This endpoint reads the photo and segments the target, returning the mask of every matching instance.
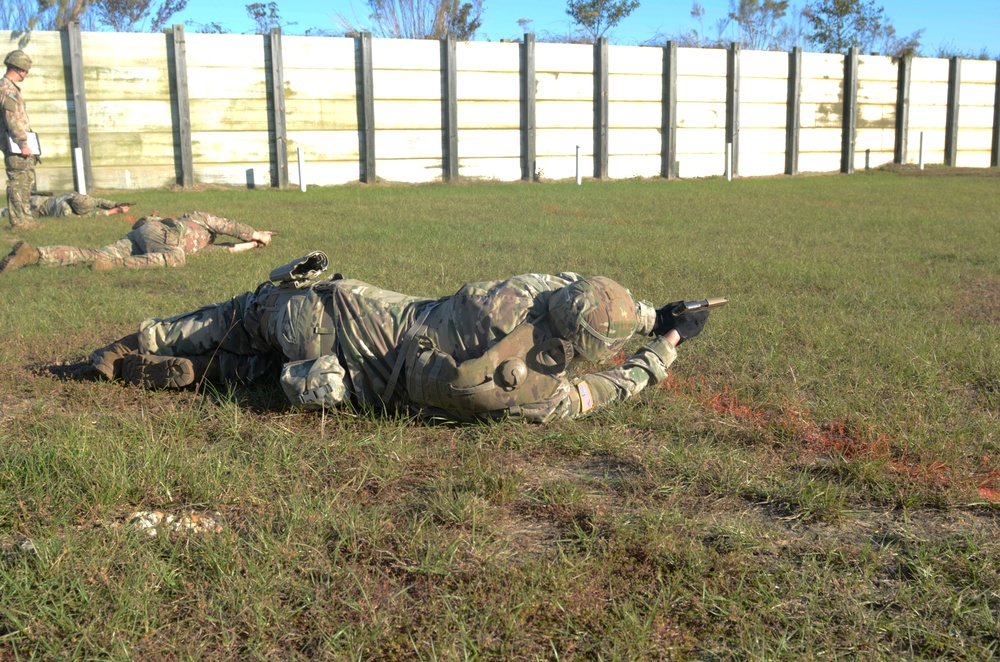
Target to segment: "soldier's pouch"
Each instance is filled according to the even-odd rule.
[[[332,408],[344,402],[347,396],[346,372],[334,354],[322,356],[314,360],[296,361],[284,364],[280,377],[281,386],[289,401],[308,410],[317,410],[325,407]]]
[[[329,261],[326,255],[321,251],[313,251],[304,256],[271,271],[269,277],[271,282],[281,287],[303,288],[307,286],[327,269]]]
[[[559,392],[564,381],[563,377],[573,357],[572,345],[561,339],[548,337],[546,332],[525,321],[482,356],[458,363],[449,355],[439,350],[430,338],[420,337],[408,347],[406,379],[408,397],[414,404],[448,411],[478,414],[517,413],[526,405],[548,401]]]
[[[165,245],[169,247],[181,246],[183,242],[183,238],[188,230],[188,226],[184,222],[171,218],[165,218],[159,222],[164,226],[164,236],[163,240]]]
[[[31,170],[35,166],[37,159],[35,156],[25,157],[19,154],[8,154],[5,158],[5,165],[8,170],[23,172]]]

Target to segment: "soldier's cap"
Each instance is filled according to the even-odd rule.
[[[638,327],[638,314],[636,304],[629,291],[613,280],[599,276],[584,278],[556,291],[549,299],[548,308],[554,330],[559,336],[573,344],[576,353],[596,363],[610,357],[622,349]]]

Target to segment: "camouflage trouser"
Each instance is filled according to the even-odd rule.
[[[101,252],[97,249],[83,248],[71,246],[57,245],[52,246],[42,246],[38,247],[40,265],[49,267],[56,266],[68,266],[76,264],[84,264],[92,262]]]
[[[44,266],[64,266],[89,263],[101,255],[113,260],[120,261],[125,268],[148,268],[166,266],[179,266],[185,262],[185,255],[177,231],[158,222],[150,222],[141,226],[116,242],[97,249],[92,249],[67,246],[43,246],[38,248],[40,258],[39,263]]]
[[[27,157],[9,154],[4,157],[8,181],[7,192],[8,211],[12,228],[33,221],[30,205],[31,190],[34,186],[34,170],[37,158],[33,156]]]
[[[331,345],[333,331],[329,318],[324,318],[324,302],[322,294],[311,289],[280,289],[267,282],[253,292],[247,292],[226,302],[206,306],[196,311],[165,319],[148,319],[139,326],[140,352],[168,356],[207,356],[217,360],[223,382],[249,383],[288,362],[317,358],[323,350],[333,352],[332,346],[321,346],[320,336],[327,332]]]

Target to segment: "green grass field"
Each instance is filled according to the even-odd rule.
[[[133,215],[203,210],[281,232],[270,247],[239,255],[198,253],[180,270],[92,272],[89,268],[23,268],[0,277],[0,658],[461,660],[470,659],[988,659],[1000,654],[1000,179],[987,170],[980,176],[911,176],[899,172],[775,179],[437,186],[137,193]],[[441,296],[469,281],[565,270],[613,277],[652,303],[720,295],[732,297],[699,337],[682,346],[668,382],[579,422],[436,427],[401,418],[371,419],[344,410],[320,415],[294,411],[274,385],[222,392],[150,392],[115,384],[61,379],[64,368],[154,316],[169,316],[252,289],[276,266],[316,248],[330,255],[332,271],[406,293]],[[50,219],[22,236],[33,243],[99,246],[126,234],[128,221],[114,217],[80,220]],[[151,511],[213,518],[220,530],[147,536],[128,522],[132,512]],[[3,229],[0,252],[18,238]]]

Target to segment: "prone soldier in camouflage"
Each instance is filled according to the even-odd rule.
[[[338,276],[316,282],[280,278],[288,269],[257,288],[225,302],[167,319],[147,319],[137,332],[91,354],[91,363],[102,376],[148,387],[182,387],[204,379],[220,384],[247,383],[269,375],[277,378],[290,402],[312,410],[349,403],[376,411],[404,411],[425,418],[463,422],[513,417],[539,423],[582,416],[613,401],[634,396],[644,388],[663,380],[677,355],[675,345],[700,333],[709,314],[708,309],[677,318],[669,304],[660,309],[633,299],[629,291],[611,279],[565,272],[554,275],[526,274],[504,280],[466,284],[452,296],[436,299],[409,296]],[[576,357],[597,363],[615,355],[635,336],[655,336],[620,365],[572,379],[566,375]],[[306,273],[318,274],[326,259],[320,252],[299,261]]]
[[[95,197],[88,195],[70,192],[56,196],[52,194],[41,194],[31,195],[29,199],[29,206],[34,217],[68,217],[75,216],[80,217],[98,215],[105,216],[128,212],[132,203],[114,201]],[[9,208],[5,207],[0,210],[0,217],[9,217]]]
[[[269,244],[274,233],[269,231],[257,231],[248,225],[196,211],[176,219],[151,216],[140,218],[126,236],[116,242],[97,249],[68,246],[43,246],[35,248],[23,241],[16,243],[10,253],[0,263],[0,273],[32,264],[44,266],[66,266],[91,263],[94,270],[107,270],[117,268],[142,269],[183,266],[187,256],[214,244],[219,234],[237,237],[241,242],[216,247],[235,253],[241,252]]]
[[[37,160],[28,146],[27,134],[31,129],[22,93],[18,85],[26,78],[32,65],[31,59],[21,49],[9,52],[4,61],[8,71],[0,79],[0,117],[3,123],[2,129],[5,135],[0,136],[0,143],[3,147],[7,179],[7,197],[11,227],[27,224],[33,221],[30,206],[30,197],[34,182],[34,170]],[[17,145],[20,151],[14,151],[9,144],[12,139]]]

